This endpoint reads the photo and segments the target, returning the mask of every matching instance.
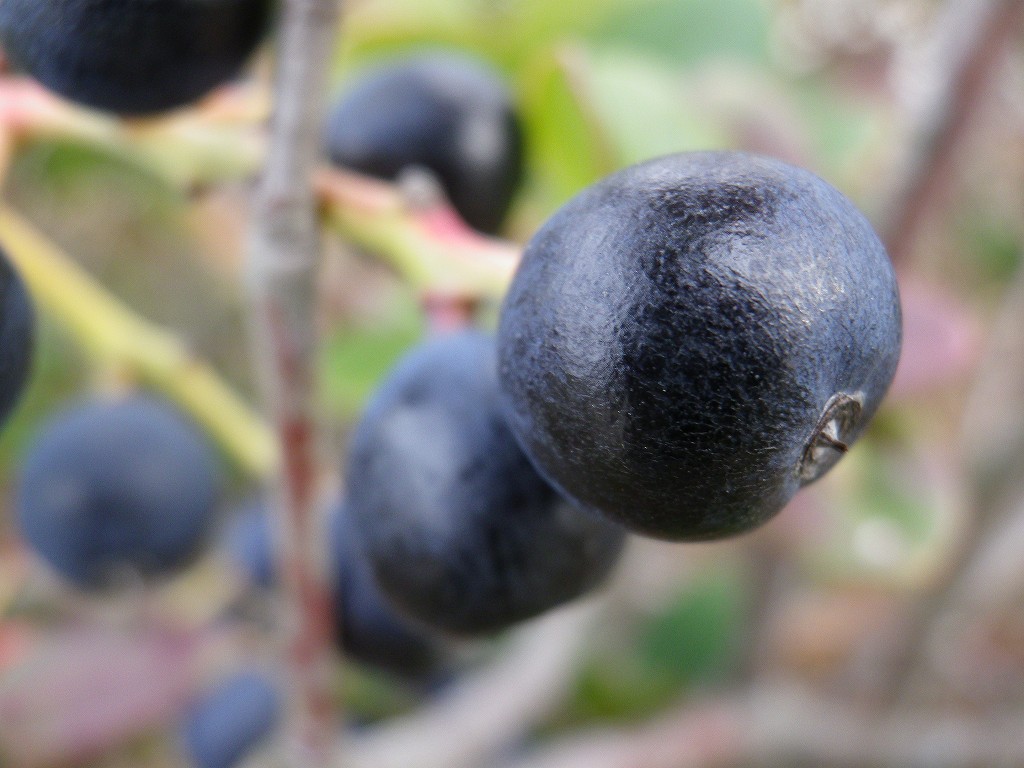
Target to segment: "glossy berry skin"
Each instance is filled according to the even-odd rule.
[[[663,157],[626,169],[588,188],[557,212],[530,241],[502,309],[499,333],[501,381],[513,431],[541,472],[565,494],[643,534],[673,540],[706,540],[744,532],[774,516],[800,487],[828,470],[863,429],[878,406],[894,374],[901,344],[901,316],[896,280],[886,252],[866,220],[843,195],[813,174],[773,159],[737,152],[708,152]]]
[[[469,225],[488,234],[499,230],[521,178],[523,161],[521,130],[509,89],[496,72],[483,63],[467,56],[443,52],[424,53],[367,70],[343,93],[330,114],[326,132],[327,150],[332,163],[384,179],[395,179],[403,169],[418,165],[435,173],[452,204]]]
[[[148,577],[167,573],[187,564],[202,543],[213,519],[220,489],[216,458],[204,436],[170,405],[148,396],[136,395],[116,400],[97,400],[80,403],[51,418],[30,446],[22,467],[16,502],[18,524],[25,541],[64,578],[83,589],[101,589],[126,572]]]
[[[570,600],[598,585],[616,562],[625,538],[622,528],[565,501],[535,472],[506,425],[499,400],[494,337],[479,332],[463,332],[424,343],[405,356],[374,395],[352,437],[347,470],[349,502],[381,589],[406,613],[430,625],[453,633],[472,634],[498,630]]]
[[[11,61],[57,94],[83,105],[126,115],[145,115],[173,109],[190,103],[237,75],[265,33],[272,11],[272,0],[4,0],[0,5],[0,43]]]
[[[5,253],[0,249],[0,426],[6,421],[23,391],[30,373],[34,343],[35,317],[33,306],[23,281],[14,269]]]
[[[423,628],[397,613],[381,593],[356,538],[357,534],[345,505],[339,503],[331,512],[329,531],[335,605],[336,632],[342,651],[351,659],[411,680],[425,676],[441,667],[441,642]],[[267,589],[274,587],[276,576],[272,555],[271,521],[263,502],[255,502],[237,515],[227,528],[224,545],[228,554],[254,584]]]
[[[181,730],[182,741],[190,765],[196,768],[234,768],[271,736],[281,718],[283,706],[282,698],[276,686],[267,676],[256,670],[243,670],[224,680],[195,703],[186,714]]]

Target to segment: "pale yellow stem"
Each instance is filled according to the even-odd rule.
[[[150,324],[113,297],[66,254],[12,209],[0,202],[0,243],[25,280],[38,307],[67,329],[96,358],[126,368],[166,395],[195,418],[246,471],[259,476],[267,476],[277,464],[278,448],[272,432],[205,362],[195,357],[173,333]]]

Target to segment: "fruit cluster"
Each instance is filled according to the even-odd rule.
[[[621,171],[581,192],[549,219],[530,241],[502,308],[498,332],[464,331],[427,340],[403,358],[373,396],[353,433],[344,472],[346,489],[329,516],[341,647],[355,659],[412,677],[437,668],[444,636],[489,633],[523,621],[592,590],[610,574],[629,532],[675,540],[706,540],[745,532],[774,516],[799,489],[828,471],[863,431],[893,378],[900,347],[900,308],[895,279],[885,251],[865,219],[841,193],[805,170],[739,151],[665,156]],[[84,402],[54,417],[29,450],[21,474],[16,514],[25,540],[61,575],[82,589],[102,590],[126,573],[150,578],[187,565],[214,526],[220,487],[215,455],[197,430],[166,404],[146,396]],[[53,90],[85,104],[133,116],[180,106],[234,75],[261,38],[270,14],[270,0],[155,0],[149,1],[9,0],[0,4],[0,38],[10,58]],[[327,153],[337,164],[390,179],[415,165],[433,172],[466,222],[487,233],[500,229],[522,174],[522,140],[511,94],[495,73],[463,57],[433,52],[369,70],[341,96],[324,131]],[[25,289],[4,258],[0,258],[0,419],[9,412],[27,377],[32,321]],[[226,547],[251,581],[273,585],[269,516],[260,503],[230,526]],[[259,731],[275,720],[276,696],[259,678],[248,677],[219,693]],[[195,753],[210,753],[212,720],[199,712],[185,736]],[[227,766],[248,748],[247,732],[200,765]]]

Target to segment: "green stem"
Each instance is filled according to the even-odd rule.
[[[321,169],[314,182],[326,223],[348,242],[373,254],[393,267],[409,285],[426,294],[474,298],[499,299],[504,293],[521,256],[517,244],[477,233],[464,223],[444,199],[433,201],[423,207],[412,205],[395,185],[335,169]]]
[[[226,104],[220,110],[215,103],[204,109],[188,110],[158,119],[128,120],[81,108],[56,98],[28,79],[6,78],[0,80],[0,122],[18,145],[34,140],[71,141],[92,147],[150,172],[175,188],[184,189],[212,182],[251,177],[258,168],[265,151],[265,139],[258,120],[265,115],[265,107],[256,96]]]
[[[37,305],[71,333],[94,357],[126,369],[161,391],[193,416],[245,470],[256,476],[265,477],[278,465],[277,443],[269,429],[205,362],[196,358],[174,334],[150,324],[113,297],[66,254],[7,205],[0,203],[0,242],[26,282]]]
[[[218,112],[215,105],[159,120],[129,122],[78,108],[56,99],[34,84],[9,78],[0,82],[8,105],[0,109],[0,122],[14,149],[33,139],[76,141],[101,150],[156,175],[174,188],[186,188],[207,182],[255,175],[265,154],[265,135],[255,129],[266,108],[256,96]],[[344,240],[390,264],[410,285],[427,294],[471,298],[501,298],[520,257],[517,244],[481,235],[468,227],[443,198],[421,207],[413,204],[397,185],[324,167],[317,172],[315,184],[325,220]]]

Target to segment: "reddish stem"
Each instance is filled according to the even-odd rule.
[[[320,230],[311,178],[319,156],[324,93],[337,20],[338,0],[288,0],[283,7],[274,109],[267,158],[255,200],[247,267],[255,350],[259,361],[258,372],[277,428],[284,462],[279,480],[278,530],[280,534],[279,558],[286,623],[284,627],[292,695],[285,737],[290,768],[309,768],[332,763],[336,733],[330,685],[333,667],[332,619],[326,544],[318,523],[317,478],[319,471],[313,390],[316,369],[315,280],[320,248]]]
[[[424,315],[427,321],[428,331],[431,335],[439,335],[459,331],[471,326],[479,304],[478,300],[472,297],[430,293],[422,297],[421,301]]]
[[[317,490],[318,457],[316,447],[316,426],[307,408],[283,410],[278,414],[277,428],[282,448],[283,466],[282,488],[286,527],[279,549],[285,589],[295,625],[289,637],[289,666],[300,707],[292,740],[303,756],[295,760],[297,765],[321,765],[327,759],[332,748],[335,714],[330,685],[332,664],[333,604],[327,571],[328,554],[318,517]],[[302,393],[298,400],[306,406],[311,400],[312,380],[308,356],[290,342],[281,312],[270,313],[282,389],[293,394]]]

